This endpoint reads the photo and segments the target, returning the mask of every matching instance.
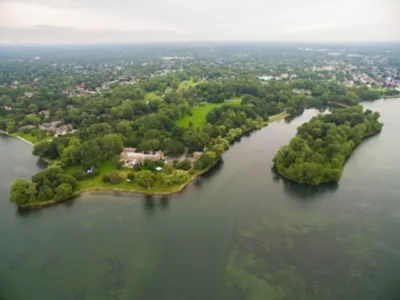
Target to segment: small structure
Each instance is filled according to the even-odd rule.
[[[89,168],[87,170],[87,174],[91,174],[94,170],[94,167]]]
[[[12,111],[12,107],[8,106],[4,106],[4,109],[7,111]]]

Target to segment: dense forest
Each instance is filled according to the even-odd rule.
[[[329,114],[321,114],[299,127],[296,136],[291,140],[289,144],[282,147],[277,153],[274,159],[274,166],[277,172],[286,178],[299,183],[311,185],[317,185],[330,182],[336,182],[340,179],[345,162],[357,145],[359,145],[363,140],[380,132],[384,125],[378,121],[379,113],[368,110],[364,112],[362,106],[353,106],[355,107],[334,110]]]

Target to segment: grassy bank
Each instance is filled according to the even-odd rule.
[[[32,145],[35,145],[47,140],[49,139],[51,139],[47,136],[42,139],[38,139],[30,134],[30,133],[15,132],[8,135],[18,138]]]

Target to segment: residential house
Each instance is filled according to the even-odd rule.
[[[68,124],[61,126],[57,128],[56,127],[55,134],[56,136],[65,135],[71,133],[73,133],[74,132],[73,127],[71,124]]]
[[[25,92],[24,95],[24,97],[29,99],[33,97],[34,93],[32,92]]]
[[[61,122],[59,121],[54,121],[50,123],[43,123],[39,125],[39,128],[44,131],[48,132],[55,133],[57,128],[56,125]]]
[[[39,112],[39,115],[42,116],[46,117],[46,118],[50,116],[50,112],[47,110],[43,110]]]
[[[164,155],[162,151],[160,151],[148,154],[136,152],[136,148],[124,148],[123,152],[120,155],[120,161],[129,166],[133,165],[137,163],[141,163],[145,160],[147,159],[149,160],[158,161],[164,158]]]

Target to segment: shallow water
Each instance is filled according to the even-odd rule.
[[[399,118],[400,100],[387,100],[364,104],[368,108],[380,111],[385,125],[381,134],[366,141],[359,147],[347,162],[342,179],[338,185],[310,188],[284,182],[271,171],[272,158],[278,148],[293,137],[298,126],[315,115],[316,110],[309,110],[289,124],[282,120],[244,138],[224,154],[223,161],[213,172],[196,181],[180,194],[169,197],[118,196],[97,194],[86,195],[62,205],[24,213],[17,211],[8,201],[8,190],[13,180],[20,177],[29,178],[38,168],[29,146],[18,140],[9,138],[0,139],[0,273],[0,299],[151,299],[199,299],[338,300],[353,300],[400,299],[400,165]]]

